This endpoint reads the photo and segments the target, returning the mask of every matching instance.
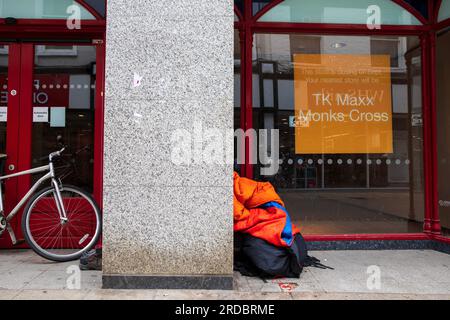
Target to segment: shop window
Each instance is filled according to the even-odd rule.
[[[234,44],[234,129],[241,129],[241,50],[239,38],[239,33],[236,29],[233,36],[235,37]],[[234,170],[240,173],[240,164],[237,159],[238,152],[237,147],[237,142],[235,138],[235,142],[234,153],[235,157]]]
[[[39,45],[37,46],[36,47],[36,55],[39,56],[77,56],[77,47],[75,46],[61,46],[43,45]]]
[[[71,11],[68,10],[70,6],[75,5],[80,9],[80,18],[84,20],[95,20],[96,18],[87,10],[73,0],[12,0],[0,0],[0,17],[2,18],[11,17],[19,19],[66,19],[72,15]]]
[[[440,22],[450,18],[450,0],[443,0],[441,5],[439,13],[438,20]]]
[[[428,17],[428,1],[420,0],[403,0],[417,10],[423,17],[427,19]]]
[[[357,1],[351,0],[342,0],[338,1],[332,0],[317,0],[313,1],[305,0],[285,0],[270,10],[258,20],[262,22],[283,22],[310,23],[367,24],[372,11],[374,5],[380,9],[380,21],[381,25],[421,25],[420,21],[410,13],[402,7],[389,0],[361,0]]]
[[[261,164],[254,165],[254,178],[272,182],[282,197],[294,221],[298,222],[306,234],[377,233],[401,233],[422,232],[424,213],[423,151],[421,79],[421,53],[418,37],[386,36],[341,36],[286,34],[255,34],[253,53],[253,125],[255,129],[279,129],[279,169],[274,175],[261,175]],[[306,114],[304,118],[299,118],[300,110]]]
[[[0,45],[0,107],[0,153],[6,154],[7,128],[8,101],[8,73],[9,65],[8,61],[9,55],[8,45]]]
[[[271,0],[253,0],[252,12],[254,16],[255,15],[260,11],[267,5],[271,2],[273,1]]]
[[[404,64],[404,58],[398,54],[402,49],[398,47],[404,44],[397,38],[372,38],[371,41],[371,48],[372,52],[371,52],[374,56],[378,54],[389,53],[390,59],[391,68],[401,68]]]
[[[94,140],[95,117],[96,61],[97,50],[95,46],[85,45],[75,46],[77,55],[61,55],[61,52],[70,51],[71,46],[47,46],[48,50],[56,51],[56,55],[50,54],[41,55],[44,46],[35,46],[35,60],[33,88],[33,115],[32,138],[32,163],[33,167],[45,164],[47,160],[46,155],[60,148],[61,143],[67,145],[67,150],[55,165],[58,173],[64,183],[78,186],[90,192],[93,192]],[[33,181],[37,180],[40,176],[33,176]]]
[[[7,55],[9,50],[8,51],[8,46],[6,45],[0,45],[0,55]]]
[[[437,127],[438,165],[438,190],[439,212],[442,230],[445,235],[450,236],[450,190],[448,181],[450,181],[450,91],[450,62],[447,55],[450,51],[450,32],[446,31],[438,36],[437,41],[437,120]]]
[[[100,16],[104,18],[106,15],[106,0],[84,0],[84,2],[94,9]]]
[[[245,0],[234,0],[234,3],[236,7],[237,7],[241,14],[245,13],[244,12],[245,2]]]

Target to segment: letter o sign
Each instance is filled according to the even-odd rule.
[[[38,102],[40,104],[46,104],[48,101],[48,96],[47,94],[43,92],[39,92],[38,94],[37,92],[36,98],[36,102]]]

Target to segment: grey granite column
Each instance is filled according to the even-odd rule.
[[[232,288],[233,233],[232,204],[232,164],[221,163],[209,164],[196,161],[202,151],[196,144],[194,127],[217,128],[221,132],[233,129],[233,2],[229,0],[167,0],[163,1],[141,0],[115,0],[108,2],[106,72],[105,138],[103,256],[103,287],[108,288]],[[174,143],[173,133],[181,129],[192,135],[192,163],[180,164],[172,160]]]

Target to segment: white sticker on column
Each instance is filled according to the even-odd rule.
[[[34,107],[33,110],[33,122],[48,122],[48,107]]]
[[[0,107],[0,122],[7,122],[7,107]]]

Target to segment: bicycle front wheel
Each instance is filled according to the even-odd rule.
[[[99,238],[101,231],[101,220],[100,211],[97,205],[91,196],[83,190],[73,186],[63,185],[60,189],[66,214],[67,220],[62,220],[58,210],[56,199],[55,189],[52,187],[45,188],[33,196],[28,203],[24,211],[22,219],[22,229],[26,240],[30,247],[38,254],[47,259],[61,262],[79,259],[83,253],[93,248]]]

